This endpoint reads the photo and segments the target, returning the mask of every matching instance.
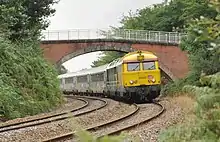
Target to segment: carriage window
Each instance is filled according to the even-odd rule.
[[[139,71],[140,69],[140,63],[127,63],[127,65],[128,69],[126,70],[131,71]]]
[[[77,78],[77,82],[80,83],[87,82],[87,75],[83,76],[78,76]]]
[[[65,79],[65,84],[73,83],[73,78],[71,77]]]
[[[91,80],[94,82],[103,81],[104,79],[104,73],[98,73],[100,74],[95,74],[91,75]]]
[[[143,65],[143,69],[146,70],[152,70],[156,69],[155,64],[155,62],[151,61],[153,62],[144,62]]]

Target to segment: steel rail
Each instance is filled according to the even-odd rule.
[[[14,125],[13,124],[9,124],[10,126],[6,125],[2,128],[1,126],[0,129],[3,128],[0,130],[0,131],[0,133],[8,131],[15,130],[23,128],[35,126],[39,125],[53,122],[63,120],[68,118],[80,116],[85,114],[90,113],[94,111],[98,110],[105,107],[106,105],[107,107],[108,102],[102,99],[96,98],[87,97],[83,97],[81,98],[86,98],[94,100],[98,100],[104,103],[103,104],[103,105],[90,110],[81,112],[71,116],[65,116],[58,118],[48,120],[41,122],[30,124],[25,125],[16,127],[12,127],[11,129],[11,126],[15,126],[18,125],[28,123],[30,122],[22,122],[20,124],[19,122]],[[40,120],[46,119],[48,118],[44,118],[42,119],[39,118],[35,119],[29,121],[32,122]],[[65,113],[62,113],[62,115],[68,114],[69,112]],[[55,117],[60,115],[55,115],[57,116],[48,117],[50,118]],[[87,105],[88,106],[89,103],[83,107],[84,109]],[[76,111],[81,109],[79,108],[78,107]],[[79,99],[82,97],[77,98]],[[5,128],[7,129],[3,129],[4,128]]]
[[[74,112],[79,110],[87,106],[88,106],[89,102],[81,98],[73,98],[79,100],[85,103],[84,104],[84,105],[81,106],[77,108],[72,109],[72,110],[60,113],[58,113],[54,114],[41,117],[39,117],[35,119],[31,119],[19,122],[11,123],[12,124],[7,124],[0,126],[0,129],[7,127],[18,125],[31,122],[41,120],[50,118],[66,114],[70,112]]]
[[[154,104],[159,106],[161,107],[160,111],[151,117],[140,122],[130,125],[114,131],[107,133],[97,137],[97,139],[99,139],[103,137],[103,136],[110,135],[118,134],[119,132],[130,129],[136,126],[150,121],[160,116],[165,110],[164,106],[158,103],[154,103]],[[66,133],[58,136],[43,140],[43,142],[50,142],[59,141],[67,139],[73,139],[75,134],[75,132],[68,132],[70,133]],[[118,120],[109,122],[109,123],[101,124],[98,126],[92,127],[85,129],[88,131],[94,130],[98,128],[104,127],[106,126],[114,123],[123,120],[123,117],[119,119]],[[136,114],[134,113],[138,112],[139,108],[138,106],[138,109],[132,114]],[[128,115],[126,116],[124,117],[127,118],[130,116]]]
[[[153,103],[156,105],[161,107],[160,111],[151,117],[147,119],[131,125],[127,126],[111,132],[98,136],[98,140],[99,139],[103,137],[109,135],[107,136],[111,135],[115,135],[125,130],[128,130],[134,127],[150,121],[160,116],[165,110],[164,106],[158,103]]]
[[[135,110],[126,115],[123,116],[117,119],[109,121],[109,122],[101,124],[95,126],[91,126],[91,127],[84,129],[87,131],[93,131],[98,128],[104,127],[111,124],[121,121],[130,117],[135,114],[139,111],[139,106],[138,108],[137,104],[132,104],[135,106]],[[43,140],[42,142],[48,142],[59,141],[65,139],[70,139],[74,137],[76,132],[68,132],[70,133],[66,133],[58,136]]]

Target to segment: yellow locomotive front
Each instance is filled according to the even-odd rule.
[[[135,100],[137,99],[145,101],[146,100],[150,101],[155,98],[159,96],[160,92],[161,76],[158,62],[158,58],[153,53],[149,52],[141,51],[137,51],[139,52],[134,52],[130,53],[123,57],[123,62],[122,66],[123,70],[122,75],[122,85],[125,89],[129,98],[133,99],[131,100]]]

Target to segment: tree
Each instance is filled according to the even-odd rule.
[[[62,103],[63,99],[59,86],[59,81],[57,78],[57,72],[51,64],[44,59],[39,43],[40,31],[47,27],[48,23],[46,18],[54,12],[50,7],[54,2],[53,0],[37,0],[33,1],[27,0],[5,0],[0,2],[0,58],[1,62],[0,67],[0,116],[8,119],[26,116],[48,111]]]
[[[101,54],[105,56],[98,57],[100,58],[92,63],[92,67],[97,67],[103,65],[104,65],[111,62],[115,59],[122,57],[122,56],[126,54],[122,52],[112,51],[105,51]]]
[[[184,32],[186,27],[189,27],[188,22],[193,18],[199,18],[201,14],[209,18],[214,18],[217,14],[215,10],[207,5],[209,5],[208,0],[173,0],[169,2],[165,1],[164,2],[160,4],[156,4],[151,7],[147,7],[139,10],[135,13],[130,12],[128,16],[124,16],[124,17],[121,22],[122,26],[117,28],[113,28],[112,31],[116,30],[117,29],[127,29],[146,30],[167,31],[173,31]],[[105,59],[101,58],[96,61],[100,63],[99,65],[106,64],[108,60],[103,60]],[[104,58],[113,58],[110,60],[114,60],[117,56],[118,57],[117,55],[112,55],[113,53],[111,55],[107,54],[103,54],[107,57]]]
[[[54,0],[10,0],[8,1],[0,1],[0,12],[1,14],[0,25],[4,25],[3,27],[9,31],[7,31],[8,35],[7,36],[12,40],[18,40],[26,38],[39,38],[39,37],[41,30],[43,30],[47,28],[49,23],[47,19],[48,17],[55,13],[55,10],[50,7],[54,4],[58,2]]]
[[[147,7],[138,11],[136,14],[131,14],[128,16],[124,16],[123,20],[121,21],[122,27],[122,28],[129,29],[134,29],[151,30],[172,31],[176,28],[183,29],[192,18],[199,18],[200,14],[212,18],[216,16],[216,12],[212,8],[208,7],[208,3],[209,4],[207,0],[173,0],[168,3],[164,2],[160,4],[157,4],[152,7]]]
[[[198,19],[193,20],[189,25],[188,32],[188,36],[182,41],[180,46],[182,50],[188,51],[190,64],[191,69],[191,73],[188,78],[193,80],[190,81],[193,82],[198,81],[201,73],[208,75],[216,73],[220,70],[220,25],[219,27],[220,19],[220,15],[218,14],[215,18],[211,18],[207,17],[205,18],[202,16]],[[216,8],[212,7],[210,7],[214,9]]]
[[[57,66],[58,73],[60,74],[64,74],[68,72],[68,71],[62,64],[61,66]]]
[[[197,76],[199,82],[199,86],[192,86],[193,82],[188,85],[184,86],[183,91],[192,96],[196,100],[196,104],[195,113],[196,118],[187,123],[171,128],[161,134],[160,139],[161,142],[172,141],[211,141],[216,142],[220,140],[220,134],[219,136],[220,128],[220,108],[219,110],[220,102],[220,25],[220,0],[211,0],[212,7],[218,12],[216,18],[207,18],[202,17],[193,21],[189,25],[188,32],[188,36],[184,41],[182,47],[183,49],[188,51],[190,56],[194,57],[189,59],[192,65],[192,71],[201,74],[201,78]]]

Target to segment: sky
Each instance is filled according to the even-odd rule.
[[[50,18],[50,25],[47,30],[61,30],[66,31],[64,30],[85,29],[106,29],[112,26],[116,26],[114,27],[120,26],[120,20],[122,19],[123,15],[127,15],[130,10],[134,12],[138,9],[144,8],[153,4],[160,3],[164,0],[60,0],[58,4],[54,5],[56,12],[54,16]],[[92,53],[85,54],[74,58],[68,61],[63,64],[65,68],[67,68],[69,72],[72,72],[80,70],[84,68],[90,68],[93,61],[97,59],[100,52],[94,52]]]

